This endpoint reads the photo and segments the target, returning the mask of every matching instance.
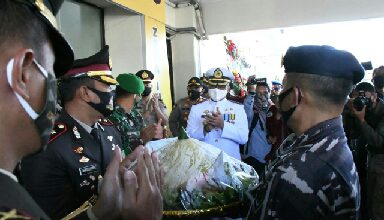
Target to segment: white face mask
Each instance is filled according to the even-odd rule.
[[[227,90],[221,90],[217,88],[213,89],[209,89],[208,93],[209,93],[210,98],[214,101],[220,101],[224,99],[225,98],[227,94]]]

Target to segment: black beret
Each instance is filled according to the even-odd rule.
[[[285,72],[288,74],[295,73],[313,74],[350,80],[355,84],[359,82],[363,79],[365,73],[363,68],[354,55],[346,51],[336,49],[330,46],[304,45],[306,46],[290,47],[283,58],[282,64],[285,68]]]
[[[154,75],[151,71],[147,70],[141,70],[137,72],[136,75],[137,76],[143,80],[143,82],[150,82],[154,79]]]
[[[356,91],[360,91],[375,92],[375,88],[374,87],[371,83],[366,82],[362,82],[358,84],[357,84],[355,89]]]
[[[50,33],[50,41],[51,41],[55,56],[54,70],[57,77],[59,77],[66,73],[71,67],[74,60],[74,54],[72,48],[66,40],[58,29],[58,25],[55,17],[61,6],[64,0],[20,0],[16,2],[28,5],[33,11],[47,26]]]

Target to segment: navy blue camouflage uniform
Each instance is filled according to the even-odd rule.
[[[278,161],[267,176],[269,183],[263,206],[264,219],[358,219],[360,203],[360,189],[358,176],[342,125],[341,116],[321,123],[313,127],[303,134],[297,137],[293,134],[286,139],[282,146]]]

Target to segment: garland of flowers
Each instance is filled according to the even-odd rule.
[[[226,48],[226,52],[229,57],[229,62],[228,66],[231,71],[232,68],[232,72],[234,76],[233,84],[233,88],[234,95],[240,97],[244,97],[245,95],[246,88],[245,84],[246,82],[246,78],[243,78],[239,72],[236,68],[237,67],[241,68],[240,69],[241,71],[242,67],[249,67],[249,64],[246,62],[244,57],[241,57],[238,48],[235,43],[231,40],[227,39],[226,35],[225,37],[224,35],[224,43]]]

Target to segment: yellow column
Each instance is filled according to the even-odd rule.
[[[153,84],[153,89],[159,89],[161,93],[163,100],[166,105],[169,112],[172,108],[171,87],[170,83],[169,70],[166,41],[166,33],[165,24],[154,19],[148,16],[145,16],[145,24],[146,46],[146,68],[154,73],[155,77]]]

